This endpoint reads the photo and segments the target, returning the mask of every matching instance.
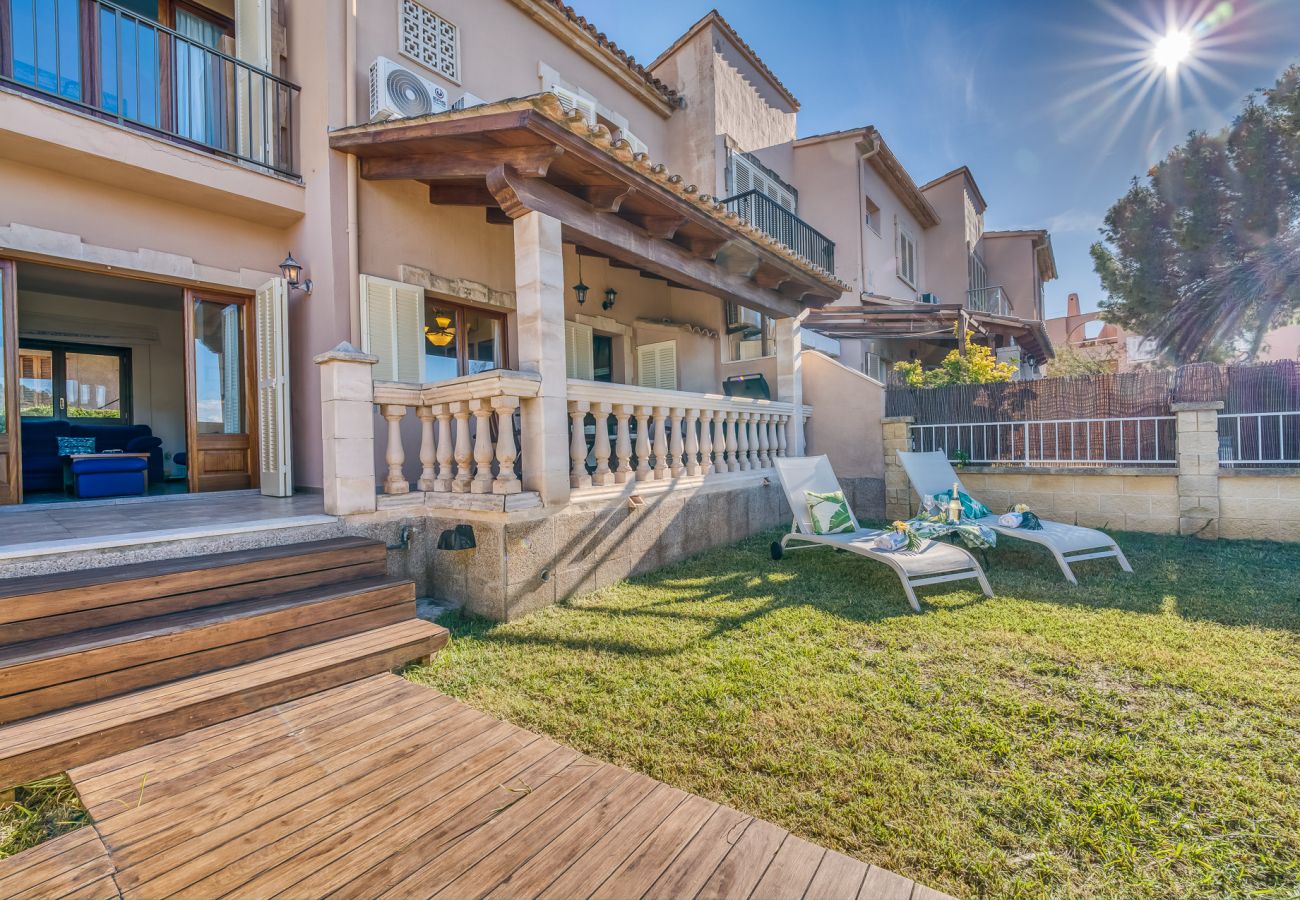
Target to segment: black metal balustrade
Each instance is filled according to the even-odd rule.
[[[785,245],[805,259],[833,274],[834,270],[834,242],[829,239],[767,195],[757,190],[751,190],[726,199],[721,202],[744,220]]]
[[[201,42],[105,0],[0,0],[0,83],[75,106],[97,116],[287,176],[297,177],[294,123],[299,87]]]

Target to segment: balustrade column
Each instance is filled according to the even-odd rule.
[[[437,419],[437,443],[436,450],[437,472],[432,490],[439,492],[451,492],[453,475],[452,466],[453,457],[452,418],[448,404],[439,404],[431,408]]]
[[[417,489],[422,492],[433,491],[436,479],[434,467],[436,458],[435,453],[434,432],[433,428],[434,416],[432,407],[426,406],[419,406],[415,411],[421,423],[421,440],[419,454],[422,469],[417,484]]]
[[[719,410],[712,413],[713,435],[713,448],[712,473],[726,473],[728,469],[726,454],[726,415],[724,411]]]
[[[655,422],[653,442],[653,450],[655,459],[654,468],[654,479],[659,480],[668,479],[671,475],[671,470],[668,459],[668,437],[667,433],[669,412],[668,407],[656,407],[654,411],[655,417]]]
[[[777,433],[779,414],[772,414],[768,417],[767,428],[768,436],[769,458],[773,463],[780,455]]]
[[[522,489],[522,484],[516,473],[514,468],[518,455],[514,431],[514,414],[520,403],[519,398],[505,395],[491,398],[491,405],[497,415],[498,429],[498,437],[496,447],[497,474],[492,484],[492,493],[497,494],[508,494],[519,493]]]
[[[735,454],[736,466],[736,471],[747,471],[751,468],[749,460],[749,413],[741,412],[736,415],[736,450]]]
[[[385,458],[388,468],[383,490],[387,494],[404,494],[409,492],[410,486],[403,473],[405,454],[401,438],[401,421],[405,416],[407,407],[401,405],[384,404],[381,408],[381,413],[387,424],[387,442]]]
[[[713,443],[711,431],[714,413],[710,410],[703,410],[698,413],[700,419],[699,442],[699,475],[706,476],[713,471]]]
[[[654,474],[649,461],[651,450],[649,435],[651,407],[637,406],[635,410],[637,421],[636,452],[637,461],[636,474],[636,481],[647,481],[652,479]]]
[[[729,411],[724,414],[723,425],[725,453],[725,471],[735,472],[740,470],[738,455],[738,440],[736,428],[738,413]]]
[[[574,488],[591,487],[592,480],[586,469],[586,461],[588,453],[585,432],[585,421],[591,405],[589,401],[569,401],[569,410],[571,424],[570,447],[571,469],[570,485]]]
[[[692,476],[702,475],[703,469],[700,454],[700,442],[697,430],[699,423],[700,411],[694,408],[686,410],[685,429],[685,444],[686,462],[685,473]]]
[[[759,413],[747,413],[747,424],[746,428],[748,440],[748,470],[758,470],[761,466],[759,455],[758,426]]]
[[[614,475],[609,466],[611,451],[609,435],[609,418],[611,410],[611,404],[604,402],[597,402],[592,405],[595,422],[595,433],[593,451],[596,462],[595,470],[592,476],[593,483],[597,485],[609,485],[615,483]]]
[[[760,468],[771,468],[771,461],[768,434],[768,425],[771,415],[767,413],[759,413],[757,417],[757,430],[758,458]]]
[[[473,455],[475,468],[471,484],[471,493],[491,493],[493,483],[492,464],[495,453],[491,436],[491,425],[492,407],[489,399],[476,399],[474,403],[475,430]]]
[[[455,422],[455,433],[454,454],[456,467],[452,482],[452,491],[456,493],[469,493],[471,486],[471,474],[472,450],[469,421],[470,417],[469,405],[466,400],[449,403]]]
[[[673,408],[671,412],[669,462],[669,472],[674,477],[679,477],[685,475],[687,470],[687,462],[685,458],[685,449],[683,431],[686,412],[684,408]]]
[[[787,456],[788,440],[788,422],[789,416],[781,416],[777,426],[778,455],[783,458]]]
[[[632,447],[630,434],[629,419],[633,412],[633,407],[623,404],[616,404],[614,408],[616,428],[615,452],[618,460],[617,468],[615,472],[615,483],[622,484],[626,483],[635,477],[630,463]]]

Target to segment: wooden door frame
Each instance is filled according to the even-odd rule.
[[[12,503],[21,504],[23,500],[21,457],[21,411],[19,407],[16,262],[9,258],[0,258],[0,297],[3,301],[0,313],[0,326],[3,330],[3,359],[4,385],[3,395],[0,399],[5,405],[6,432],[5,437],[8,443],[7,475],[12,494]]]
[[[185,288],[183,301],[184,305],[182,320],[185,364],[185,424],[187,464],[187,486],[190,493],[199,493],[196,364],[193,327],[194,301],[208,300],[240,306],[243,335],[243,398],[245,434],[248,440],[248,466],[251,489],[259,489],[261,468],[256,399],[256,321],[252,313],[255,295]]]

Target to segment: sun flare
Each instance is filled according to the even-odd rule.
[[[1187,31],[1178,30],[1169,32],[1155,43],[1153,50],[1154,62],[1169,72],[1175,72],[1179,66],[1190,58],[1193,50],[1193,38]]]

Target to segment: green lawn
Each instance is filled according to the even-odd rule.
[[[1259,542],[1208,542],[1130,534],[1119,537],[1138,572],[1126,577],[1108,560],[1078,565],[1082,586],[1067,586],[1046,554],[1001,548],[992,554],[995,600],[967,589],[924,592],[922,615],[910,612],[896,579],[883,566],[831,551],[807,551],[770,561],[767,535],[706,554],[504,626],[453,615],[454,640],[429,669],[411,669],[407,676],[593,754],[781,824],[798,834],[961,896],[1177,897],[1294,896],[1300,873],[1300,547]]]

